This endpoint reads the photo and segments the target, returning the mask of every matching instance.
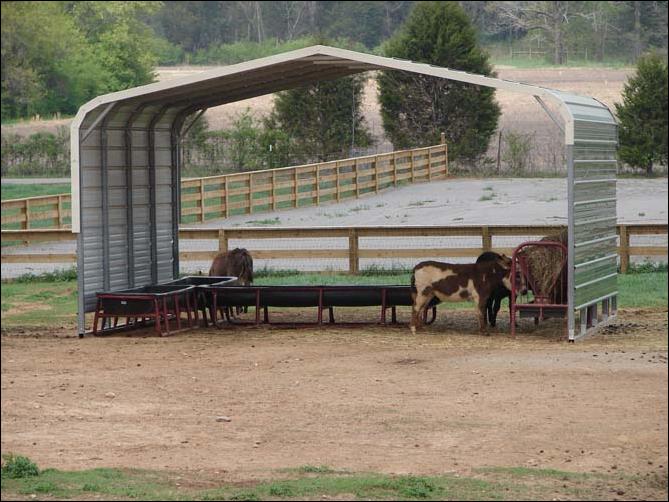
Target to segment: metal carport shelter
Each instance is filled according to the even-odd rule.
[[[196,75],[138,87],[97,97],[81,107],[71,126],[72,232],[77,234],[78,294],[78,329],[81,336],[85,331],[84,314],[95,309],[95,293],[164,282],[177,277],[179,272],[178,228],[180,211],[180,138],[193,120],[190,116],[207,108],[309,84],[372,70],[399,70],[531,95],[535,97],[564,133],[568,174],[569,290],[569,338],[573,340],[585,332],[584,320],[601,303],[604,314],[615,308],[617,289],[616,175],[617,126],[611,111],[595,98],[418,63],[318,45],[205,72]],[[581,310],[581,331],[576,335],[575,313]],[[552,115],[547,103],[556,106],[562,120]]]

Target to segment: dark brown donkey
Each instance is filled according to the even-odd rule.
[[[253,260],[251,255],[245,248],[236,248],[231,251],[220,253],[215,257],[209,272],[209,276],[234,276],[238,278],[237,285],[248,286],[253,282]],[[226,317],[229,319],[232,309],[226,309]],[[241,313],[241,308],[237,307],[237,314]],[[248,309],[245,306],[244,311]]]
[[[239,285],[248,286],[253,282],[253,260],[251,255],[245,248],[235,248],[234,250],[218,254],[214,259],[209,272],[209,276],[234,276],[238,278]]]

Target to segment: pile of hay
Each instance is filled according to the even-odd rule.
[[[522,252],[522,257],[526,262],[529,274],[533,279],[536,290],[535,294],[539,293],[544,294],[548,293],[550,286],[555,282],[556,286],[555,290],[551,292],[551,302],[556,303],[564,303],[566,300],[566,268],[562,265],[563,253],[560,248],[554,247],[528,246]],[[545,236],[540,241],[550,241],[559,242],[567,246],[568,244],[568,236],[566,229],[556,234]]]

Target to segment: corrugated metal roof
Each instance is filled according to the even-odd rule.
[[[594,99],[538,86],[463,72],[421,63],[318,45],[281,54],[232,65],[185,77],[138,87],[97,97],[81,107],[71,126],[72,168],[73,232],[79,232],[78,206],[79,202],[79,142],[94,130],[111,110],[131,110],[133,114],[144,109],[176,119],[180,113],[188,113],[201,109],[220,105],[309,84],[318,81],[337,78],[366,71],[383,69],[405,71],[532,95],[557,105],[564,123],[566,145],[573,144],[573,120],[586,107],[590,118],[595,109],[599,109],[601,120],[614,123],[613,116],[606,107]]]

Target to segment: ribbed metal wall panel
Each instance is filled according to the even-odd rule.
[[[130,127],[126,128],[132,111],[126,108],[111,113],[80,143],[81,229],[78,248],[81,292],[80,311],[89,312],[95,309],[96,293],[102,291],[114,291],[173,279],[174,248],[173,201],[173,168],[171,122],[174,118],[174,113],[167,115],[155,125],[153,132],[149,132],[149,125],[159,109],[148,108],[133,116]],[[153,134],[156,187],[151,186],[149,143],[149,134]],[[151,221],[151,197],[155,197],[155,226]],[[157,278],[152,276],[155,255]],[[80,315],[80,333],[84,325]],[[80,132],[82,139],[85,129],[82,125]],[[94,123],[94,117],[87,123]]]
[[[569,105],[574,117],[573,176],[572,222],[574,266],[572,291],[574,309],[580,309],[617,294],[617,268],[616,251],[617,245],[616,222],[616,177],[617,167],[616,158],[617,136],[616,126],[608,109],[593,100],[588,104]]]

